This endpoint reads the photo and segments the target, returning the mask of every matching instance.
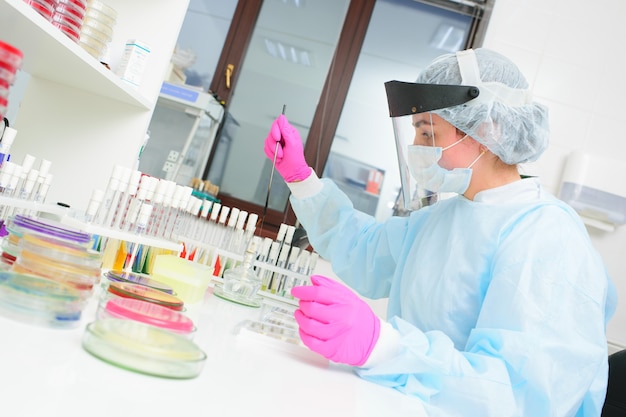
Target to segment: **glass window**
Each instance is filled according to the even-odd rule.
[[[185,79],[184,83],[188,85],[202,87],[203,92],[208,90],[224,44],[238,0],[191,0],[181,28],[177,42],[177,50],[173,58],[189,64],[184,70]]]
[[[384,83],[391,80],[414,81],[421,70],[434,58],[444,53],[455,52],[465,47],[472,23],[472,17],[411,0],[377,0],[367,32],[324,171],[323,176],[333,178],[350,197],[356,208],[374,215],[381,221],[392,215],[394,206],[400,189],[400,179],[392,126],[389,116]]]
[[[263,4],[241,68],[234,71],[239,71],[239,77],[229,104],[229,113],[226,117],[207,177],[212,183],[220,185],[220,195],[225,195],[264,206],[272,165],[262,152],[264,140],[272,122],[286,105],[286,114],[305,140],[307,136],[333,56],[348,6],[349,0],[284,1],[280,0],[265,0]],[[280,211],[285,210],[289,192],[277,173],[273,180],[268,208]]]

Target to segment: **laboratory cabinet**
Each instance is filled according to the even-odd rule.
[[[26,154],[32,154],[38,161],[45,159],[51,162],[52,183],[48,195],[47,202],[63,202],[78,210],[85,210],[93,188],[105,189],[115,163],[137,169],[140,150],[145,141],[147,131],[187,8],[189,0],[105,0],[106,4],[114,8],[118,14],[113,35],[105,59],[110,69],[94,58],[55,27],[22,0],[0,0],[0,38],[23,51],[24,58],[20,76],[27,79],[16,117],[10,122],[19,131],[10,152],[15,162],[20,163]],[[128,40],[138,40],[150,46],[150,52],[140,85],[136,87],[122,81],[114,72],[122,57],[125,45]]]

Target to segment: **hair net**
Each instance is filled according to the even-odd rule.
[[[478,87],[480,91],[480,96],[464,104],[432,111],[445,120],[484,145],[504,162],[508,164],[515,164],[537,160],[547,147],[549,139],[548,109],[544,106],[532,101],[526,80],[515,64],[501,54],[482,48],[439,56],[420,74],[416,82],[432,84],[471,85]]]

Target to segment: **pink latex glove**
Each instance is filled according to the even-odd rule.
[[[290,124],[284,115],[280,115],[273,123],[264,145],[264,152],[269,159],[273,161],[277,142],[279,143],[276,158],[276,169],[286,182],[294,182],[303,180],[309,177],[311,173],[311,169],[305,161],[303,143],[297,130]]]
[[[294,314],[299,327],[300,338],[308,348],[335,362],[358,366],[364,365],[378,340],[380,332],[380,320],[366,303],[348,288],[336,281],[319,275],[312,275],[311,280],[313,285],[293,287],[290,294],[299,299],[299,308]]]

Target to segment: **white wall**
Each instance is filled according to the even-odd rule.
[[[626,40],[626,3],[622,0],[496,0],[495,5],[483,46],[499,51],[509,57],[521,67],[533,89],[536,99],[550,107],[551,144],[540,160],[527,168],[526,172],[537,174],[551,191],[557,193],[566,156],[575,149],[600,157],[626,162],[626,136],[623,117],[626,113],[626,84],[623,79],[625,73],[622,41]],[[626,339],[626,225],[613,232],[602,232],[589,228],[594,244],[603,257],[616,286],[620,300],[616,314],[608,326],[609,343],[625,346]],[[611,181],[624,181],[625,173],[615,172]]]

